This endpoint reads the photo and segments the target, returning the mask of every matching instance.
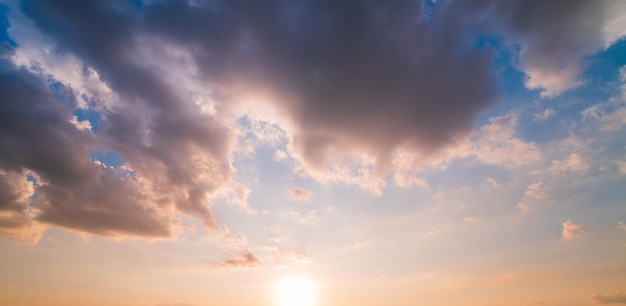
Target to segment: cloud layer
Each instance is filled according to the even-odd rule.
[[[219,229],[211,208],[213,198],[226,195],[251,212],[246,202],[250,189],[235,180],[237,170],[231,165],[238,146],[238,120],[254,112],[268,112],[280,130],[271,145],[286,141],[276,159],[291,159],[299,173],[319,181],[351,183],[380,196],[391,171],[397,186],[430,188],[427,182],[411,172],[451,158],[471,156],[484,163],[513,168],[542,159],[535,144],[513,137],[517,118],[514,114],[491,118],[491,123],[476,132],[475,116],[499,102],[498,80],[492,69],[494,49],[475,46],[476,37],[495,33],[504,37],[506,46],[519,46],[519,68],[528,75],[527,87],[542,89],[545,96],[554,96],[579,84],[584,58],[621,34],[610,11],[619,7],[618,2],[573,1],[565,11],[554,1],[452,1],[437,5],[434,15],[419,1],[388,2],[366,1],[315,1],[260,3],[256,1],[156,1],[135,5],[128,1],[69,1],[59,2],[25,1],[12,7],[10,35],[16,44],[3,43],[0,76],[0,234],[15,240],[35,242],[47,225],[106,236],[173,237],[180,230],[180,214],[199,218],[208,229]],[[567,160],[553,163],[554,172],[583,172],[590,168],[582,156],[573,154]],[[121,158],[119,166],[98,160],[95,156],[109,152]],[[306,190],[293,189],[292,198],[306,201],[311,196]],[[98,114],[90,118],[77,118],[84,113]]]

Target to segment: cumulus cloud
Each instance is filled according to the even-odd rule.
[[[96,73],[118,99],[114,104],[104,103],[109,97],[99,96],[103,88],[94,91],[82,82],[73,85],[62,83],[75,78],[66,76],[57,81],[47,65],[39,65],[35,56],[28,66],[17,67],[14,63],[27,61],[28,52],[17,54],[12,47],[4,46],[1,72],[2,102],[1,138],[0,167],[4,172],[31,173],[39,179],[34,191],[38,196],[32,213],[21,219],[107,236],[172,237],[178,224],[175,214],[181,213],[200,218],[208,228],[215,228],[216,221],[210,210],[210,199],[224,188],[232,190],[234,201],[243,206],[249,190],[233,181],[234,171],[229,163],[234,146],[233,132],[193,101],[188,100],[168,78],[132,57],[133,52],[138,52],[136,20],[131,6],[83,2],[47,3],[23,1],[20,7],[39,30],[52,39],[53,45],[46,46],[55,50],[50,56],[72,56],[80,65],[67,67],[67,70],[78,69],[87,75]],[[112,168],[93,161],[89,152],[102,150],[116,152],[125,161],[122,167]],[[78,108],[94,108],[102,118],[99,133],[93,133],[91,123],[78,120],[73,113]],[[165,64],[171,59],[163,58]]]
[[[132,177],[127,171],[111,169],[92,161],[87,149],[94,147],[94,138],[92,132],[76,127],[71,121],[74,101],[71,89],[62,87],[53,92],[40,76],[15,66],[5,58],[0,61],[0,114],[0,132],[3,136],[0,140],[0,167],[3,185],[2,191],[3,206],[19,216],[20,223],[24,226],[36,221],[104,235],[126,234],[151,237],[163,237],[171,235],[173,223],[163,211],[156,209],[159,205],[153,199],[152,186],[141,177]],[[28,198],[34,193],[38,193],[37,204],[34,210],[28,210]],[[25,173],[29,173],[38,180],[36,187],[26,181]]]
[[[263,266],[261,260],[252,253],[247,253],[239,256],[235,256],[224,261],[220,263],[213,265],[214,268],[237,268],[258,267]]]
[[[218,6],[196,6],[192,8],[183,2],[166,2],[153,5],[147,11],[146,20],[153,32],[179,44],[198,47],[195,59],[211,81],[220,85],[225,95],[234,96],[243,91],[267,93],[271,98],[265,102],[278,109],[291,131],[290,151],[304,171],[323,181],[328,166],[335,169],[349,164],[371,163],[377,169],[384,169],[392,165],[396,152],[407,151],[424,159],[435,158],[446,148],[455,145],[472,132],[474,115],[496,103],[496,95],[492,89],[496,82],[489,69],[491,54],[489,50],[467,49],[463,52],[451,51],[463,47],[463,30],[443,15],[436,22],[446,26],[431,24],[424,15],[418,2],[371,3],[362,1],[308,3],[304,2],[268,5],[245,1],[240,3],[220,2]],[[335,175],[331,175],[377,193],[381,186],[366,176]],[[237,79],[236,88],[227,82]]]
[[[571,240],[575,238],[580,237],[583,233],[583,227],[579,224],[577,224],[569,220],[566,220],[568,221],[562,223],[563,228],[562,231],[562,238],[565,240]]]
[[[621,219],[618,223],[617,228],[622,230],[625,231],[626,231],[626,223],[622,220]]]
[[[621,291],[615,291],[617,292],[602,294],[604,293],[594,293],[590,296],[590,300],[598,304],[626,304],[626,293],[625,293]]]
[[[302,201],[306,201],[310,200],[312,193],[312,192],[303,188],[299,187],[295,187],[289,190],[291,191],[289,192],[290,196],[293,200]]]
[[[11,8],[11,30],[18,47],[2,45],[0,68],[0,168],[2,172],[2,235],[16,237],[40,225],[51,225],[105,236],[174,237],[180,214],[196,217],[212,230],[218,225],[211,210],[212,200],[219,196],[253,214],[246,201],[251,189],[235,180],[233,154],[253,154],[260,142],[274,147],[274,160],[293,160],[295,173],[326,183],[342,183],[357,186],[374,195],[381,195],[391,171],[398,187],[427,186],[426,182],[408,173],[426,165],[473,154],[480,161],[513,169],[542,158],[534,143],[514,137],[515,115],[495,117],[473,137],[475,116],[498,103],[497,82],[492,69],[493,49],[474,47],[467,26],[505,35],[508,43],[520,45],[519,66],[529,75],[527,87],[542,88],[545,96],[553,96],[578,84],[583,57],[621,34],[615,11],[623,7],[612,2],[573,1],[565,11],[559,2],[529,1],[454,1],[438,3],[438,13],[428,17],[419,1],[314,1],[260,3],[256,1],[149,1],[138,7],[127,1],[82,1],[48,2],[26,0]],[[93,161],[89,152],[116,152],[124,164],[113,168]],[[99,120],[79,120],[76,110],[97,112]],[[605,114],[597,115],[620,127],[619,113]],[[34,206],[24,205],[26,192],[39,195]],[[24,174],[37,178],[37,184],[24,183]],[[241,118],[248,120],[248,128],[240,129]],[[314,220],[315,213],[299,217]]]

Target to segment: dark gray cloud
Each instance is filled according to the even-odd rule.
[[[16,67],[6,59],[6,52],[0,63],[0,210],[13,212],[11,220],[3,219],[0,227],[28,228],[34,218],[39,221],[79,230],[106,235],[125,234],[156,237],[170,235],[171,221],[150,206],[149,198],[138,181],[128,174],[94,163],[87,150],[93,147],[94,137],[88,130],[80,129],[71,122],[75,101],[70,89],[62,86],[52,90],[40,75],[36,75],[23,68]],[[35,211],[31,215],[28,207],[33,190],[39,194]],[[39,182],[35,187],[27,181],[27,173]]]
[[[273,93],[275,102],[295,128],[293,143],[296,152],[308,166],[319,168],[339,153],[364,152],[382,169],[392,163],[392,156],[400,148],[425,161],[464,141],[473,130],[475,116],[497,102],[497,80],[490,72],[491,50],[472,47],[474,35],[499,34],[506,38],[506,44],[520,46],[519,67],[528,74],[527,87],[543,89],[546,96],[553,96],[577,85],[584,66],[583,57],[598,51],[606,42],[606,29],[615,1],[573,1],[566,4],[558,1],[477,1],[450,1],[437,6],[436,16],[428,18],[423,10],[421,1],[384,2],[380,1],[314,1],[265,3],[241,1],[214,1],[209,5],[192,6],[181,2],[161,2],[146,9],[145,19],[150,31],[175,43],[189,47],[208,79],[228,97],[239,95],[245,82],[251,92],[260,87]]]
[[[120,1],[101,2],[68,1],[57,3],[24,1],[22,7],[25,13],[31,17],[40,30],[56,40],[57,52],[75,54],[87,65],[98,72],[101,77],[121,98],[113,109],[101,110],[107,122],[99,137],[102,145],[119,153],[133,171],[150,182],[151,188],[159,193],[156,205],[163,207],[173,203],[178,211],[201,218],[207,226],[214,227],[215,221],[209,209],[209,196],[224,182],[230,180],[233,173],[229,161],[229,154],[234,145],[230,131],[211,117],[203,115],[192,102],[181,99],[160,74],[136,62],[132,57],[137,48],[136,36],[141,33],[140,19],[129,3]],[[116,199],[116,195],[102,194],[104,202],[125,202],[124,198]]]
[[[386,2],[374,1],[331,1],[277,2],[269,5],[256,2],[234,1],[203,7],[191,7],[181,2],[164,2],[149,8],[145,17],[148,25],[158,35],[192,48],[199,64],[209,79],[227,91],[230,82],[249,82],[252,91],[256,85],[275,93],[275,101],[296,128],[294,144],[307,163],[320,167],[333,151],[365,151],[382,164],[388,162],[395,149],[402,146],[425,156],[432,155],[464,138],[472,131],[474,115],[496,103],[495,87],[496,81],[490,72],[491,52],[469,47],[464,40],[462,29],[444,19],[426,20],[419,1]]]
[[[616,292],[604,294],[602,293],[594,293],[590,296],[590,300],[598,304],[626,304],[626,293],[625,293],[621,291],[616,291]]]

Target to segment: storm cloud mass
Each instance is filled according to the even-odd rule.
[[[435,4],[413,1],[146,1],[138,5],[128,1],[76,1],[21,1],[10,8],[25,20],[8,28],[16,44],[3,43],[0,70],[0,234],[15,240],[35,242],[47,225],[107,236],[174,237],[181,224],[178,214],[196,217],[209,229],[219,228],[210,207],[214,198],[225,191],[245,206],[246,188],[236,180],[237,169],[232,166],[238,139],[237,120],[259,110],[268,110],[287,135],[287,152],[301,172],[321,181],[332,172],[336,180],[352,181],[355,171],[361,179],[384,187],[384,176],[395,171],[414,171],[431,163],[472,154],[466,147],[476,128],[476,116],[499,102],[498,80],[493,71],[493,49],[475,44],[479,35],[500,35],[509,46],[520,49],[518,67],[528,75],[527,87],[542,90],[545,96],[557,95],[579,84],[583,58],[607,45],[614,37],[604,31],[619,1],[445,1]],[[123,162],[115,166],[94,157],[96,153],[115,152]],[[77,118],[77,111],[97,113],[97,119]],[[581,28],[568,37],[560,34],[568,27]],[[35,34],[45,38],[36,44],[27,38]]]

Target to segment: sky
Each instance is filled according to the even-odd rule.
[[[550,0],[296,1],[212,0],[0,1],[0,305],[302,306],[527,305],[626,305],[626,0]],[[310,284],[312,300],[280,304],[281,288],[303,289],[300,284]]]

